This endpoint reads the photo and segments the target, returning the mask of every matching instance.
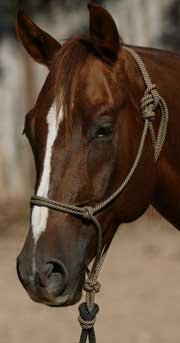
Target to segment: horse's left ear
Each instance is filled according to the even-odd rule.
[[[90,14],[90,29],[89,27],[91,39],[92,38],[95,42],[95,46],[96,44],[100,50],[105,54],[107,58],[112,60],[116,60],[117,56],[120,46],[120,39],[118,31],[115,23],[110,13],[100,6],[92,4],[89,4],[88,6]]]
[[[51,63],[52,59],[55,54],[61,47],[60,43],[58,42],[51,36],[40,28],[26,15],[20,10],[19,10],[17,15],[17,19],[16,28],[17,34],[23,45],[26,50],[30,55],[36,62],[41,63],[49,67]]]

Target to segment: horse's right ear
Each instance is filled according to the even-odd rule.
[[[121,47],[119,34],[115,22],[109,12],[102,7],[98,5],[92,4],[88,5],[90,17],[90,27],[89,29],[91,38],[94,40],[96,46],[104,53],[107,58],[113,61],[116,60],[119,49]]]
[[[35,24],[31,21],[31,19],[27,16],[20,10],[17,15],[17,22],[16,26],[17,34],[27,52],[29,53],[34,60],[45,65],[49,67],[51,62],[54,55],[61,47],[60,43],[59,43],[52,37],[47,33],[41,29]]]

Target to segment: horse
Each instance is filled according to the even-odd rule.
[[[95,206],[113,193],[125,179],[136,157],[144,125],[139,103],[145,92],[145,84],[136,62],[123,43],[114,20],[108,11],[101,6],[90,4],[89,9],[90,21],[88,33],[67,39],[63,45],[40,28],[26,15],[20,10],[17,16],[17,34],[25,49],[35,61],[46,66],[49,72],[35,104],[25,117],[24,132],[31,146],[36,169],[35,195],[63,203],[78,205],[78,208],[86,206]],[[176,228],[180,230],[180,107],[179,103],[180,85],[180,56],[176,53],[144,47],[130,46],[142,59],[161,96],[165,99],[169,110],[169,122],[163,147],[156,162],[154,158],[154,149],[151,136],[148,131],[140,159],[130,180],[119,196],[110,204],[97,213],[96,217],[102,228],[102,247],[109,247],[116,231],[121,223],[129,223],[143,215],[150,204]],[[20,280],[32,300],[51,306],[68,306],[77,303],[81,297],[87,267],[96,255],[98,241],[95,228],[92,222],[71,213],[59,212],[45,206],[39,206],[34,204],[31,209],[29,231],[21,252],[17,259],[17,271]],[[159,107],[151,123],[156,137],[157,136],[161,118]]]

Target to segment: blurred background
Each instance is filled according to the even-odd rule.
[[[17,40],[15,30],[15,21],[17,9],[22,8],[42,28],[47,31],[57,39],[62,40],[72,35],[87,31],[89,18],[88,19],[87,1],[101,4],[109,10],[114,18],[124,41],[131,44],[149,46],[174,50],[178,52],[180,48],[180,0],[98,0],[94,1],[72,0],[0,0],[0,161],[0,320],[0,339],[1,343],[60,342],[66,343],[78,341],[80,331],[77,319],[77,306],[64,309],[52,309],[31,302],[17,279],[15,270],[16,258],[21,248],[27,233],[29,209],[28,203],[29,197],[33,190],[34,178],[34,168],[32,156],[28,143],[22,133],[25,115],[33,106],[47,73],[45,67],[35,64],[25,52]],[[103,292],[98,296],[101,310],[97,324],[98,342],[149,343],[179,343],[180,339],[180,234],[153,210],[149,209],[147,213],[137,221],[131,224],[122,225],[115,237],[103,269],[101,278],[103,285]]]

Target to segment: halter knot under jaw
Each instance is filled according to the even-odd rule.
[[[85,282],[83,289],[87,292],[89,292],[87,293],[93,292],[97,293],[100,292],[101,284],[96,280],[87,279]]]

